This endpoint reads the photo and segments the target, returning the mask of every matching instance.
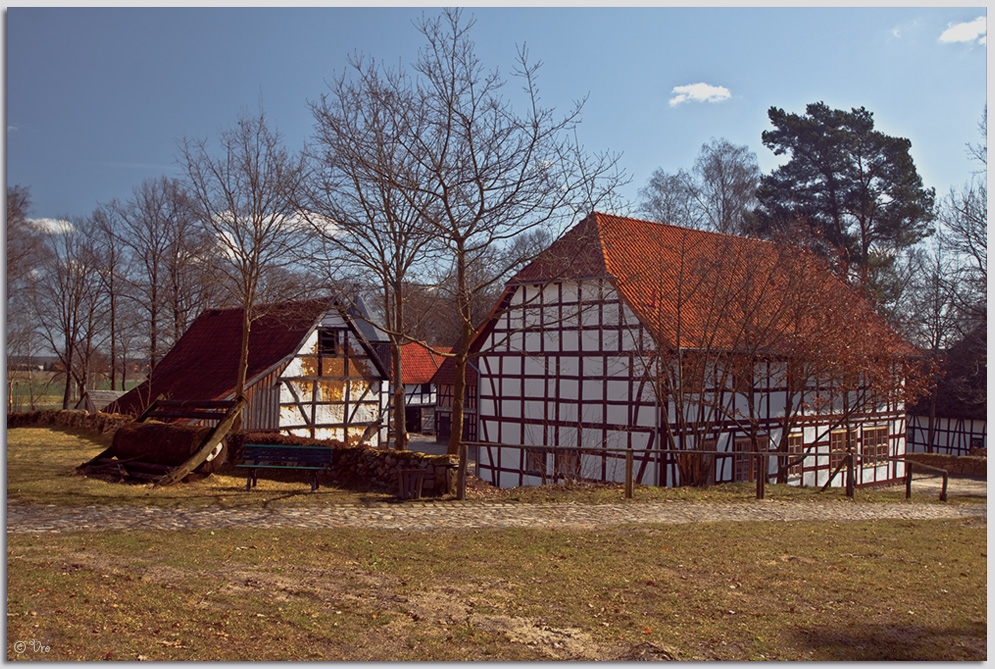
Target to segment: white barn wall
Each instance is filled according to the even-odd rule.
[[[632,448],[641,484],[677,485],[676,468],[659,460],[661,414],[640,357],[632,354],[640,338],[648,335],[607,279],[516,287],[508,311],[500,315],[483,343],[478,363],[480,372],[479,441],[497,444],[597,448]],[[778,441],[786,402],[784,364],[759,362],[755,374],[755,415],[764,417],[772,449]],[[815,457],[810,457],[793,481],[805,485],[821,485],[829,478],[829,437],[827,428],[833,420],[831,415],[807,415],[792,432],[801,432]],[[480,448],[477,466],[483,478],[500,487],[541,484],[542,477],[525,472],[525,455],[521,449]],[[580,455],[580,477],[617,482],[624,481],[624,456]],[[904,409],[899,405],[880,415],[874,423],[889,426],[889,455],[902,455],[905,449]],[[858,485],[904,476],[904,465],[894,463],[856,468]],[[734,456],[719,456],[714,470],[717,480],[733,480]],[[732,451],[733,434],[721,434],[716,449]],[[738,410],[746,413],[749,399],[744,395],[735,395]],[[553,475],[555,456],[545,455],[546,474]],[[777,458],[770,458],[770,474],[777,472]],[[859,454],[862,430],[858,428],[856,441]],[[672,404],[668,408],[672,422],[676,408]],[[833,485],[843,485],[842,476],[837,476]]]

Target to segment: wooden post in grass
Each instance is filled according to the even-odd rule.
[[[852,499],[855,495],[855,491],[854,454],[852,450],[848,450],[846,457],[846,496]]]
[[[765,486],[766,474],[764,466],[764,456],[758,454],[756,457],[756,500],[764,499],[765,493]]]
[[[466,482],[468,454],[468,447],[466,443],[461,441],[459,445],[458,457],[459,459],[457,479],[457,500],[465,500],[466,494]]]
[[[905,496],[906,500],[911,498],[912,486],[912,467],[910,462],[906,462],[905,487],[906,489]]]
[[[625,491],[624,495],[626,499],[631,499],[633,496],[633,454],[631,449],[626,451],[625,470]]]

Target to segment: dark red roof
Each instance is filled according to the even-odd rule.
[[[146,409],[150,402],[161,394],[164,398],[191,400],[222,400],[234,393],[242,332],[242,308],[208,310],[201,314],[156,367],[149,380],[127,393],[109,406],[105,411],[137,415]],[[264,315],[252,323],[250,330],[248,377],[249,381],[292,356],[308,334],[333,304],[327,300],[285,303],[267,308]]]
[[[429,381],[437,387],[454,384],[455,380],[456,363],[454,357],[446,357],[435,373]],[[476,386],[478,379],[478,374],[472,357],[467,363],[465,367],[465,381],[468,386]]]
[[[441,364],[445,359],[444,353],[448,353],[450,349],[446,348],[438,353],[434,353],[425,347],[422,343],[410,342],[401,346],[401,364],[403,381],[403,385],[415,385],[429,383]]]

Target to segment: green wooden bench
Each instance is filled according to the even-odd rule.
[[[311,471],[311,492],[318,490],[318,472],[331,469],[333,448],[317,446],[244,444],[242,451],[242,461],[235,467],[248,468],[246,490],[248,491],[257,484],[257,469],[295,469]]]

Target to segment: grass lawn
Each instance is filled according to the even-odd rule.
[[[688,660],[982,660],[986,658],[986,539],[983,521],[882,521],[854,523],[706,523],[682,526],[632,526],[585,532],[506,529],[431,532],[244,530],[172,532],[93,532],[58,535],[8,535],[7,658],[43,660],[433,660],[621,660],[674,658]]]
[[[309,660],[380,661],[721,659],[834,660],[986,660],[987,584],[985,520],[869,522],[769,522],[615,526],[595,531],[504,528],[424,532],[339,529],[314,531],[249,529],[7,534],[7,660]],[[310,495],[304,478],[259,482],[260,488],[247,493],[241,476],[213,476],[200,482],[163,489],[108,483],[72,475],[73,468],[107,446],[78,433],[26,427],[7,433],[8,503],[216,506],[316,505],[392,498],[392,492],[342,490],[330,487]],[[500,501],[622,501],[618,487],[496,492]],[[704,491],[637,489],[637,499],[750,500],[752,486],[722,486]],[[840,495],[772,486],[769,494],[824,502]],[[858,491],[858,503],[903,499],[900,491]]]

